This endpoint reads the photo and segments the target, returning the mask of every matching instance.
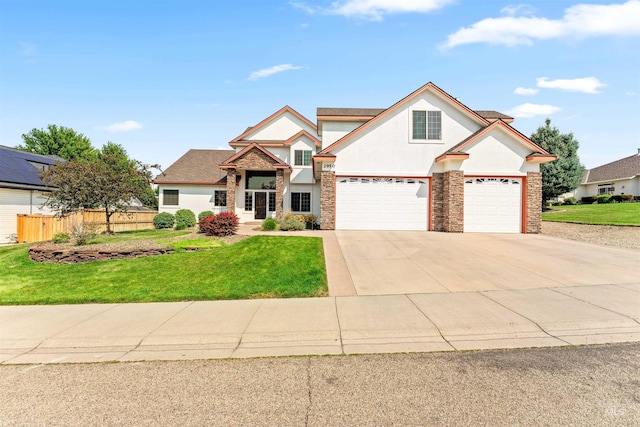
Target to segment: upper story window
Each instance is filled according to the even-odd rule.
[[[179,203],[179,190],[163,190],[163,205],[170,206],[177,206]]]
[[[412,140],[442,140],[442,130],[441,111],[420,111],[416,110],[412,112]]]
[[[295,150],[294,153],[294,166],[311,166],[312,158],[312,151],[310,150]]]

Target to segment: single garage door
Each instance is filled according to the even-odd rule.
[[[336,181],[336,229],[351,230],[427,230],[428,224],[429,186],[427,179],[389,178],[382,177],[374,178],[338,177]]]
[[[513,178],[497,178],[466,178],[464,189],[464,232],[490,232],[521,233],[522,180]]]

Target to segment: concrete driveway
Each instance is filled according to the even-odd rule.
[[[357,295],[377,295],[443,293],[452,292],[529,289],[536,288],[553,288],[584,285],[619,285],[636,284],[640,282],[640,251],[603,246],[537,235],[509,234],[493,234],[386,231],[336,231],[335,235],[349,274]]]

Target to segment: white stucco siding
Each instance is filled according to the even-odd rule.
[[[283,212],[288,211],[291,207],[291,192],[311,192],[311,212],[319,218],[320,214],[320,184],[312,185],[308,185],[292,184],[288,187],[284,197],[284,207]],[[295,212],[304,214],[308,212],[306,212]]]
[[[350,132],[363,124],[363,121],[355,122],[350,122],[336,121],[334,122],[323,122],[322,127],[322,147],[323,149],[332,144]]]
[[[209,210],[216,214],[227,209],[214,206],[214,190],[226,190],[226,186],[200,185],[159,185],[159,212],[167,212],[174,214],[180,209],[188,209],[194,212],[196,216],[201,212]],[[165,205],[164,202],[163,190],[178,190],[178,205]]]
[[[17,230],[17,214],[39,214],[50,215],[54,213],[46,207],[41,207],[46,200],[46,194],[39,191],[0,188],[0,244],[6,243],[15,242]]]
[[[640,196],[640,175],[630,179],[613,180],[581,185],[575,190],[575,197],[579,198],[591,196],[597,196],[599,192],[599,187],[603,184],[611,184],[614,188],[614,194],[632,194],[635,196]]]
[[[300,131],[305,130],[314,136],[316,132],[315,129],[291,113],[287,111],[275,118],[271,121],[245,137],[246,140],[286,140]]]
[[[469,158],[462,162],[460,168],[464,171],[466,175],[473,174],[503,174],[526,175],[527,172],[535,172],[539,171],[539,164],[526,161],[526,157],[532,152],[532,148],[519,141],[515,137],[508,134],[503,130],[494,128],[490,133],[484,136],[465,148],[463,151],[469,154]]]
[[[316,153],[316,147],[313,141],[308,137],[303,135],[292,142],[290,149],[290,155],[291,162],[287,162],[291,165],[292,169],[290,180],[293,184],[312,184],[316,182],[313,175],[312,165],[308,166],[296,166],[294,163],[296,150],[310,150],[314,156]]]
[[[436,96],[429,93],[424,93],[406,104],[398,108],[363,130],[351,140],[331,150],[336,156],[336,173],[340,175],[405,176],[427,176],[440,167],[434,163],[435,158],[463,140],[480,128],[479,124]],[[433,141],[411,142],[410,136],[412,110],[442,111],[442,139]]]

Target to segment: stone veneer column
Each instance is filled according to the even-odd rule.
[[[276,219],[280,220],[283,216],[284,184],[284,169],[277,169],[276,172],[276,212],[275,210]]]
[[[331,171],[321,171],[321,193],[320,197],[321,203],[320,209],[321,221],[320,228],[324,230],[331,230],[335,229],[335,205],[336,189],[335,172]]]
[[[526,233],[538,234],[541,233],[542,194],[542,174],[539,172],[528,172],[527,175],[526,189],[527,193],[526,208]]]
[[[226,199],[227,205],[227,211],[235,213],[236,197],[236,169],[227,169],[227,195]]]
[[[444,199],[443,208],[445,219],[445,227],[447,232],[464,232],[464,171],[448,171],[444,173]]]
[[[430,196],[432,200],[432,204],[433,208],[432,212],[433,216],[432,223],[433,231],[441,232],[445,231],[444,226],[443,197],[443,183],[444,173],[433,173],[432,178],[432,193]]]

